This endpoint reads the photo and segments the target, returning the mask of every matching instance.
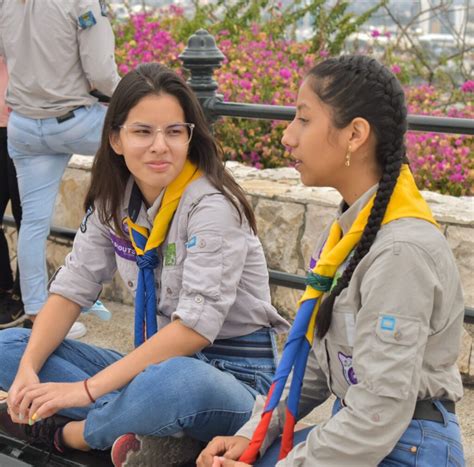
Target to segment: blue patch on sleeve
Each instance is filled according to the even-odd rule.
[[[387,315],[382,317],[380,324],[380,328],[383,330],[392,331],[395,329],[396,319],[396,318],[392,316]]]
[[[91,27],[95,25],[97,22],[93,13],[91,10],[90,10],[78,17],[78,21],[80,29],[86,29]]]
[[[189,241],[185,243],[186,248],[188,248],[188,249],[193,247],[197,244],[197,240],[196,236],[193,236]]]

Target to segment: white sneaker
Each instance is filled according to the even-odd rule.
[[[71,328],[66,336],[67,339],[78,339],[82,337],[87,334],[87,329],[85,325],[82,323],[76,321],[72,326]]]
[[[111,318],[111,313],[100,300],[98,300],[89,308],[81,308],[81,313],[86,314],[90,314],[88,313],[94,314],[100,319],[103,321],[109,321]]]

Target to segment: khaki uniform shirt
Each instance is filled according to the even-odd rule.
[[[114,36],[110,23],[100,5],[99,0],[0,0],[0,52],[6,59],[10,77],[6,101],[11,108],[23,116],[38,119],[60,116],[77,107],[93,105],[98,100],[89,94],[92,89],[96,89],[110,97],[120,79],[114,59]]]
[[[322,340],[315,339],[306,370],[299,409],[299,420],[333,393],[347,405],[329,420],[313,429],[305,442],[297,445],[284,460],[278,462],[277,467],[352,466],[375,466],[390,453],[411,421],[416,401],[430,398],[457,401],[462,397],[462,384],[456,361],[460,346],[464,309],[459,275],[454,258],[443,235],[434,225],[420,219],[406,218],[388,223],[381,228],[370,250],[354,271],[350,284],[335,301],[330,329]],[[359,212],[375,191],[375,186],[338,218],[344,234],[348,231]],[[278,437],[284,427],[284,402],[280,402],[278,413],[274,415],[263,451]],[[251,420],[237,433],[250,439],[262,412],[264,398],[258,396]],[[317,258],[328,230],[319,241],[314,254]]]
[[[271,304],[267,269],[262,247],[257,237],[253,234],[244,216],[242,226],[238,213],[229,200],[213,187],[204,176],[189,185],[182,197],[171,224],[165,241],[158,251],[160,261],[155,273],[157,293],[158,324],[159,328],[178,318],[187,326],[199,333],[211,342],[217,338],[221,339],[245,335],[264,327],[272,327],[278,332],[287,331],[288,325]],[[134,250],[130,242],[121,238],[100,223],[96,212],[88,214],[76,236],[72,250],[62,267],[51,282],[50,292],[61,295],[82,306],[91,306],[100,293],[104,282],[110,281],[117,269],[131,292],[135,295],[138,273]],[[150,229],[162,199],[158,199],[148,210],[142,205],[136,223]],[[130,178],[124,198],[122,217],[128,216],[128,204],[133,183]]]

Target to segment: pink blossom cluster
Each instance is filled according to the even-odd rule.
[[[474,93],[474,80],[466,80],[461,87],[461,91],[465,93]]]
[[[429,132],[425,133],[417,132],[407,132],[407,154],[418,185],[422,189],[458,196],[474,196],[474,137],[467,135],[444,134]],[[407,88],[406,93],[409,113],[442,117],[463,118],[474,118],[474,105],[467,103],[461,107],[441,105],[443,98],[441,91],[432,86],[426,85],[415,87]]]
[[[167,64],[173,67],[179,66],[178,55],[184,48],[184,44],[179,44],[173,39],[172,35],[166,28],[162,28],[160,22],[148,14],[143,13],[132,15],[130,21],[124,25],[120,24],[116,27],[116,36],[117,40],[116,55],[119,71],[121,74],[125,74],[142,63],[154,62],[154,61]],[[183,14],[177,6],[172,9],[174,14]]]

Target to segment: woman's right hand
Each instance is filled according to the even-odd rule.
[[[8,411],[11,418],[14,423],[27,424],[29,420],[27,411],[24,413],[20,413],[20,407],[22,400],[20,397],[20,392],[27,386],[41,382],[40,381],[38,375],[31,367],[26,367],[22,368],[21,365],[8,392],[7,403]]]
[[[240,436],[220,436],[214,438],[201,453],[198,458],[196,463],[197,467],[213,467],[214,456],[222,456],[228,459],[236,460],[239,459],[250,443],[250,439]]]

